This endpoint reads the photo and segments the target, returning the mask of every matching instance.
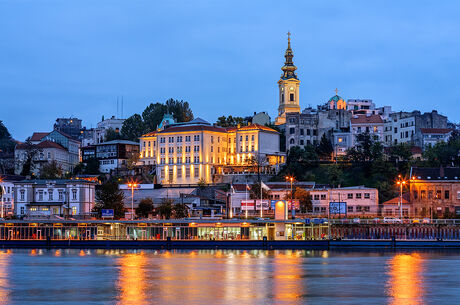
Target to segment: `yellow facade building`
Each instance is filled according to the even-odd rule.
[[[279,151],[279,133],[271,128],[255,124],[240,127],[226,128],[215,126],[199,118],[190,122],[168,124],[157,131],[143,135],[140,139],[141,150],[140,155],[140,161],[145,165],[155,165],[157,182],[163,184],[196,184],[201,181],[207,183],[215,183],[224,181],[223,176],[242,173],[254,172],[256,167],[258,171],[274,173],[280,164],[284,162],[285,154]]]

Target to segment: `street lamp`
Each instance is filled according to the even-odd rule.
[[[408,182],[402,178],[401,175],[398,175],[397,185],[399,185],[400,189],[399,204],[400,216],[401,222],[402,220],[402,196],[403,186]]]
[[[4,182],[2,178],[0,176],[0,185],[1,191],[0,189],[1,195],[1,218],[4,218],[4,196],[6,192],[5,188],[2,183]]]
[[[293,208],[293,185],[294,177],[292,176],[286,176],[286,180],[290,181],[291,191],[291,202],[290,200],[291,207],[291,211]],[[287,214],[286,217],[287,219]]]
[[[131,197],[132,201],[131,199],[131,220],[133,220],[134,211],[133,204],[134,188],[138,188],[139,186],[139,184],[135,182],[130,182],[129,184],[128,182],[128,187],[132,188],[131,189],[132,196]]]

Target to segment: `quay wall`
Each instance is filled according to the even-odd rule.
[[[0,248],[6,249],[13,248],[66,248],[89,249],[163,249],[167,250],[174,249],[260,249],[264,250],[287,249],[321,250],[336,249],[456,249],[460,250],[460,241],[456,240],[401,240],[392,239],[388,240],[284,240],[280,241],[270,240],[185,240],[0,240]]]

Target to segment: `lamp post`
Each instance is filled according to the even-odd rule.
[[[291,191],[291,202],[290,200],[291,207],[291,211],[293,208],[293,185],[294,177],[292,176],[286,176],[286,181],[287,179],[290,183]]]
[[[4,194],[6,193],[5,189],[3,185],[0,185],[1,191],[1,217],[3,220],[4,216]],[[0,179],[0,183],[3,183],[3,181],[4,180]]]
[[[132,188],[131,189],[132,196],[131,197],[131,220],[133,220],[134,212],[133,204],[134,188],[138,188],[139,186],[140,185],[135,182],[130,182],[129,184],[128,182],[128,187]]]
[[[402,179],[401,175],[398,175],[398,178],[397,185],[399,185],[400,189],[399,203],[400,217],[402,223],[402,199],[403,199],[402,195],[403,187],[406,183],[407,181],[403,179]]]

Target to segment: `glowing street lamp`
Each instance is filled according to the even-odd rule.
[[[403,186],[408,182],[402,178],[401,175],[398,175],[397,185],[399,185],[400,189],[399,204],[400,216],[401,222],[402,220],[402,196]]]
[[[291,202],[290,200],[291,207],[291,211],[293,208],[293,185],[294,177],[292,176],[287,176],[285,177],[287,181],[290,181],[291,191]]]
[[[134,211],[133,204],[134,189],[137,188],[141,187],[140,186],[138,183],[134,182],[130,182],[129,184],[128,182],[128,187],[132,188],[131,189],[132,196],[130,197],[132,197],[131,204],[131,209],[132,207],[131,214],[131,220],[133,220]]]
[[[1,186],[0,184],[1,201],[1,218],[5,217],[4,216],[4,196],[6,192],[5,187],[1,184],[5,181],[0,177],[0,182]]]

